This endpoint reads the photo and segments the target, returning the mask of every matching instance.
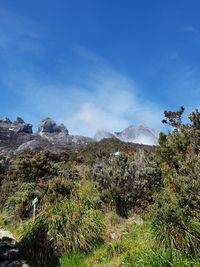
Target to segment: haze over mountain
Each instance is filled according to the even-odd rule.
[[[150,128],[146,126],[140,125],[131,125],[127,127],[127,128],[120,132],[114,132],[113,134],[105,131],[103,130],[98,130],[94,137],[95,141],[99,141],[105,138],[116,138],[124,142],[128,142],[141,144],[150,145],[157,145],[159,132],[154,129]]]
[[[12,122],[9,118],[0,119],[0,148],[1,152],[17,152],[28,149],[33,150],[38,148],[42,148],[55,151],[60,151],[67,147],[70,148],[76,148],[87,144],[91,142],[99,141],[105,138],[113,138],[118,139],[124,142],[128,142],[149,145],[156,145],[157,143],[158,135],[155,130],[141,125],[137,126],[132,125],[120,132],[109,133],[103,130],[99,130],[93,138],[91,138],[79,135],[71,135],[68,130],[64,124],[58,124],[50,118],[44,118],[39,125],[37,131],[35,132],[32,131],[32,125],[28,123],[25,123],[23,119],[18,116],[15,121]]]

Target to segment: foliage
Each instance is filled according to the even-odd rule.
[[[41,179],[41,178],[45,179],[49,178],[58,174],[58,167],[57,163],[62,161],[66,161],[68,159],[68,155],[62,154],[62,156],[57,154],[52,153],[47,151],[37,151],[29,152],[23,151],[13,159],[10,169],[9,174],[8,172],[9,179],[18,179],[23,182],[36,181],[34,180]]]
[[[94,175],[97,188],[101,193],[101,197],[103,201],[110,204],[114,203],[116,210],[119,215],[127,217],[128,211],[134,207],[137,203],[144,201],[151,201],[152,191],[159,185],[160,179],[160,174],[159,169],[155,161],[146,161],[145,158],[141,159],[137,161],[132,157],[122,153],[119,155],[111,155],[107,160],[106,158],[98,164],[96,164],[94,171]]]
[[[177,249],[187,254],[198,254],[200,247],[200,164],[200,133],[198,127],[198,123],[200,115],[197,111],[192,113],[189,117],[191,120],[191,124],[186,125],[182,124],[177,125],[173,131],[167,135],[161,134],[160,139],[160,146],[158,149],[158,155],[162,172],[162,176],[164,187],[158,195],[154,211],[153,220],[153,227],[157,240],[163,244],[166,248],[173,249]]]
[[[22,183],[19,190],[13,195],[8,198],[6,202],[4,207],[4,211],[6,211],[13,219],[13,223],[19,221],[17,220],[28,218],[30,215],[32,208],[32,200],[37,196],[40,200],[42,193],[43,195],[43,190],[40,188],[34,183]]]
[[[55,204],[45,212],[39,214],[34,222],[29,222],[23,230],[21,243],[28,258],[32,261],[36,261],[39,267],[41,263],[45,263],[52,253],[52,250],[55,255],[59,255],[64,252],[88,251],[99,244],[103,239],[104,226],[101,214],[100,212],[87,205],[84,200],[66,200],[59,204]]]

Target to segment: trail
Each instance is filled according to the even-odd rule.
[[[14,237],[11,232],[8,231],[3,229],[0,229],[0,267],[29,267],[29,265],[25,263],[26,262],[22,260],[21,257],[20,247],[18,242]]]

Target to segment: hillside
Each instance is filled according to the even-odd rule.
[[[186,125],[181,122],[181,117],[184,110],[176,112],[165,112],[165,122],[175,128],[168,134],[160,133],[159,146],[149,146],[131,143],[123,142],[116,138],[107,138],[97,142],[93,141],[74,147],[61,147],[59,141],[55,144],[60,148],[55,150],[48,146],[32,147],[32,149],[23,149],[13,153],[2,153],[0,159],[0,227],[11,231],[19,241],[21,259],[26,259],[31,266],[48,267],[53,266],[95,267],[172,266],[199,266],[200,233],[199,228],[200,222],[199,195],[200,181],[199,176],[200,164],[199,159],[200,143],[199,133],[200,125],[199,112],[195,111],[189,115],[191,123]],[[38,139],[44,134],[48,145],[52,140],[52,130],[54,137],[61,134],[70,135],[65,127],[53,124],[53,129],[48,129],[49,120],[45,128],[40,128]],[[16,135],[24,140],[27,133],[12,130],[8,138],[13,139],[13,143],[18,145],[19,141],[14,140]],[[11,145],[8,140],[1,139],[5,146]],[[35,216],[33,208],[33,199],[36,204]]]

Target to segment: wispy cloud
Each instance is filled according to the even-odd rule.
[[[95,66],[87,62],[87,70],[81,78],[77,77],[75,82],[67,81],[63,83],[45,84],[40,83],[36,80],[27,80],[26,85],[26,90],[23,90],[23,96],[32,108],[41,116],[50,116],[60,122],[64,122],[71,133],[93,136],[97,129],[104,129],[108,131],[119,131],[131,124],[144,124],[149,126],[158,128],[161,126],[160,122],[162,114],[162,110],[156,103],[150,103],[139,95],[140,89],[133,80],[125,75],[118,72],[105,63],[95,61]]]
[[[14,63],[22,61],[24,57],[31,54],[33,60],[33,55],[36,56],[42,51],[43,51],[44,47],[41,41],[40,31],[41,27],[38,27],[38,24],[34,21],[23,16],[18,15],[1,8],[0,9],[0,26],[1,24],[0,31],[0,60],[3,60],[4,64],[12,65]]]
[[[197,28],[190,24],[186,25],[183,27],[183,29],[184,31],[194,33],[199,33],[199,30]]]
[[[41,28],[36,23],[26,18],[8,12],[0,9],[0,23],[2,27],[0,29],[0,60],[4,61],[5,72],[2,67],[0,70],[1,85],[3,84],[5,89],[16,95],[15,105],[8,108],[12,114],[24,116],[26,120],[30,119],[32,123],[38,123],[40,119],[45,116],[49,116],[60,122],[64,122],[71,133],[93,136],[98,128],[110,131],[119,131],[131,124],[145,124],[149,126],[159,128],[162,110],[157,103],[149,103],[142,95],[140,86],[135,83],[134,79],[116,70],[108,60],[80,45],[75,45],[72,49],[74,58],[76,58],[75,63],[71,62],[70,69],[73,69],[75,74],[71,78],[63,65],[59,75],[48,79],[38,72],[35,68],[34,59],[46,49],[42,42],[40,34],[37,29]]]

